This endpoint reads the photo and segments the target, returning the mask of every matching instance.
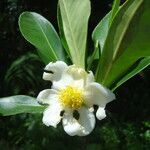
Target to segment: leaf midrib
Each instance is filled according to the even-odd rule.
[[[41,25],[39,25],[41,24],[37,22],[34,16],[35,15],[30,14],[33,16],[34,20],[40,28],[43,35],[47,42],[49,47],[52,51],[53,54],[57,61],[58,59],[58,58],[53,49],[45,33],[44,34],[44,30],[43,30]],[[49,23],[48,22],[48,24],[49,24]],[[50,51],[49,52],[50,54]]]
[[[72,37],[73,44],[75,48],[76,58],[78,55],[76,50],[78,49],[78,48],[75,41],[73,34],[73,32],[71,28],[71,24],[69,20],[69,16],[68,15],[66,6],[64,0],[62,0],[62,4],[64,5],[64,10],[66,14],[68,25],[69,23],[69,28],[71,35],[71,39]],[[72,50],[71,49],[71,51],[72,51]]]

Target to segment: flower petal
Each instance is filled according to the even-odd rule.
[[[62,61],[57,61],[54,63],[50,62],[45,68],[44,70],[49,71],[50,71],[50,73],[44,72],[43,77],[44,80],[55,81],[61,80],[60,79],[64,71],[66,71],[68,67],[66,63]]]
[[[62,89],[69,85],[82,89],[84,89],[84,88],[87,83],[89,84],[89,83],[94,81],[94,77],[92,72],[91,71],[88,75],[87,73],[84,69],[76,67],[75,65],[72,65],[68,67],[62,74],[60,79],[56,81],[53,81],[52,88],[58,90]]]
[[[99,107],[96,113],[96,117],[100,120],[104,119],[106,117],[105,108],[103,107]]]
[[[37,97],[38,102],[42,104],[50,104],[55,103],[56,99],[58,98],[57,91],[52,89],[46,89],[42,91],[41,91]]]
[[[69,85],[72,85],[73,81],[72,77],[69,75],[65,73],[64,72],[60,80],[58,81],[53,81],[52,88],[56,90],[60,90],[64,88]]]
[[[92,71],[89,71],[88,76],[87,74],[86,85],[87,85],[93,82],[94,82],[94,76]]]
[[[73,116],[72,112],[70,113],[65,113],[63,118],[62,121],[65,132],[69,135],[72,136],[78,135],[81,131],[82,127],[81,126],[75,118],[73,118]]]
[[[102,107],[105,107],[106,104],[115,99],[115,94],[108,89],[102,86],[102,85],[95,82],[92,82],[94,83],[90,83],[86,88],[85,93],[85,100],[88,105],[91,104],[91,105],[93,104],[98,105]]]
[[[84,81],[85,80],[81,79],[76,80],[72,78],[72,76],[66,73],[65,72],[62,76],[61,80],[57,81],[53,81],[52,88],[56,90],[60,90],[65,88],[67,86],[71,86],[81,89],[85,88],[84,87]]]
[[[79,111],[80,116],[78,121],[79,123],[82,127],[82,130],[79,134],[78,132],[78,136],[85,136],[91,133],[95,126],[95,117],[93,113],[93,111],[90,111],[94,109],[89,109],[85,107],[82,107]]]
[[[86,77],[87,73],[83,68],[80,68],[74,65],[72,65],[68,67],[67,73],[71,76],[72,76],[73,79],[76,80],[84,79]]]
[[[63,120],[63,125],[65,132],[71,136],[75,136],[76,135],[81,136],[85,136],[91,133],[92,129],[93,130],[95,126],[95,117],[92,111],[89,111],[92,109],[88,109],[84,107],[82,107],[79,111],[80,117],[79,115],[79,120],[74,119],[72,113],[71,114],[65,113]]]
[[[50,105],[44,112],[43,115],[43,120],[42,120],[45,125],[48,126],[52,126],[56,128],[58,123],[60,122],[61,118],[60,114],[62,110],[62,107],[57,103],[55,104]]]
[[[84,89],[84,80],[82,79],[78,80],[76,80],[72,82],[72,86],[82,90]]]

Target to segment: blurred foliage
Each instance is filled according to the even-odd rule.
[[[40,70],[40,68],[44,67],[42,64],[42,62],[37,55],[36,55],[32,53],[28,53],[25,55],[23,55],[19,58],[14,61],[13,62],[7,71],[5,75],[4,81],[5,85],[3,89],[6,94],[11,90],[14,89],[13,94],[16,95],[19,93],[25,94],[28,93],[28,95],[35,96],[38,92],[43,82],[41,79],[42,73],[43,70]],[[15,89],[14,87],[15,84]]]
[[[70,149],[75,150],[79,149],[94,150],[107,150],[111,149],[114,150],[118,149],[125,150],[150,150],[150,113],[149,109],[150,103],[150,75],[149,68],[148,68],[126,83],[116,91],[117,100],[110,103],[106,106],[107,114],[107,118],[101,121],[98,121],[94,130],[88,137],[69,137],[63,130],[61,124],[59,125],[57,129],[43,125],[41,120],[43,115],[35,115],[25,114],[8,117],[0,117],[0,150],[38,150],[45,149],[43,150],[52,149],[56,150],[63,149]],[[42,80],[43,69],[44,65],[39,58],[31,45],[24,40],[19,32],[17,23],[19,14],[26,10],[38,12],[51,21],[57,30],[58,30],[56,18],[57,1],[41,0],[1,0],[0,3],[0,69],[1,73],[0,78],[0,96],[2,97],[11,95],[24,94],[37,97],[36,96],[40,90],[50,87],[50,83]],[[97,0],[91,0],[92,4],[92,14],[90,21],[89,36],[99,20],[110,10],[112,4],[112,0],[101,1]],[[90,35],[88,39],[91,40]]]

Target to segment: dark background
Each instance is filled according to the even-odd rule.
[[[22,114],[9,117],[0,117],[0,150],[21,150],[39,150],[43,149],[45,150],[50,149],[54,150],[65,149],[71,149],[75,150],[79,149],[94,150],[107,150],[111,149],[135,150],[150,150],[150,114],[149,110],[150,104],[150,74],[149,67],[138,75],[131,79],[115,91],[117,98],[118,99],[108,104],[106,108],[107,112],[107,118],[101,121],[98,121],[94,130],[88,137],[70,137],[64,132],[61,125],[61,123],[57,129],[43,125],[41,120],[43,115],[26,114]],[[0,0],[0,97],[22,94],[28,95],[36,97],[39,92],[43,89],[50,86],[48,83],[41,79],[44,65],[37,55],[35,48],[26,41],[21,35],[18,28],[18,18],[21,13],[22,12],[27,10],[39,13],[49,20],[54,26],[57,31],[58,31],[56,15],[57,9],[57,0]],[[91,34],[94,28],[101,19],[111,8],[113,0],[91,0],[92,12],[89,23],[89,33],[88,40],[90,44],[87,46],[92,47],[91,40]]]

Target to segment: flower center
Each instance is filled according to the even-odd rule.
[[[83,99],[83,91],[74,87],[70,86],[67,86],[67,87],[59,92],[59,99],[61,103],[64,107],[67,107],[73,109],[79,109],[82,105],[84,100]]]

